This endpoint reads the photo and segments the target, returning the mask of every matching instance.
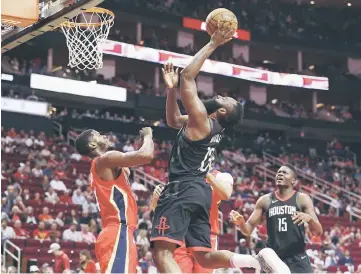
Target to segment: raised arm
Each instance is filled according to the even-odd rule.
[[[262,216],[267,204],[268,201],[269,203],[269,195],[264,195],[258,199],[256,203],[255,208],[251,215],[245,223],[244,217],[237,212],[232,210],[230,214],[231,221],[239,227],[241,231],[244,236],[249,236],[252,232],[262,221]]]
[[[167,88],[166,115],[166,120],[169,127],[180,129],[188,119],[188,115],[182,115],[179,108],[177,101],[177,97],[178,87],[177,89],[179,79],[178,68],[175,71],[172,62],[167,62],[162,69],[164,82]]]
[[[312,234],[317,236],[322,235],[323,231],[322,225],[321,225],[315,212],[313,203],[311,199],[307,194],[303,193],[299,193],[298,200],[299,205],[301,208],[302,212],[297,212],[292,218],[295,224],[301,225],[308,222],[309,228]]]
[[[235,30],[228,28],[218,28],[211,37],[211,41],[207,44],[195,55],[190,63],[181,71],[181,75],[180,92],[182,102],[189,116],[189,121],[187,126],[190,128],[196,128],[203,132],[205,131],[209,131],[210,127],[209,123],[207,123],[207,112],[205,107],[202,102],[199,98],[197,93],[197,89],[195,79],[204,63],[209,57],[216,48],[221,45],[231,40]]]
[[[152,139],[153,135],[152,134],[152,129],[149,127],[141,129],[140,134],[143,139],[143,145],[139,150],[130,152],[123,153],[118,151],[110,151],[100,156],[96,161],[96,169],[99,173],[107,168],[111,168],[111,169],[119,167],[129,167],[141,165],[149,163],[154,157],[154,144]]]

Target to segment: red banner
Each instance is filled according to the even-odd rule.
[[[195,30],[206,31],[206,23],[200,20],[186,17],[183,17],[183,27],[193,29]],[[241,29],[238,29],[234,36],[234,38],[245,41],[250,41],[251,35],[249,31]]]
[[[227,76],[262,83],[276,85],[288,86],[312,89],[321,90],[329,90],[329,80],[325,77],[320,77],[285,73],[273,72],[265,70],[216,61],[207,59],[201,69],[202,72]],[[168,60],[171,60],[175,66],[184,67],[190,62],[193,56],[145,47],[108,40],[103,45],[103,53],[118,56],[163,64]]]

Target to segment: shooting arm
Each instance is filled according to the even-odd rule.
[[[299,199],[300,205],[302,209],[303,212],[310,215],[311,217],[310,221],[308,222],[309,228],[312,234],[318,236],[322,235],[323,231],[322,225],[320,223],[314,209],[313,203],[311,199],[307,194],[301,193],[300,192]]]
[[[255,208],[248,220],[239,226],[240,229],[243,235],[248,236],[252,233],[252,232],[262,221],[263,209],[264,211],[266,200],[267,202],[268,196],[266,195],[258,199],[256,203]]]
[[[188,119],[188,115],[182,115],[179,109],[179,107],[177,101],[177,93],[178,89],[176,88],[171,88],[173,89],[168,89],[167,95],[166,106],[166,117],[167,125],[173,128],[180,129]]]
[[[229,200],[232,194],[233,188],[233,178],[230,174],[226,173],[218,174],[218,176],[214,176],[213,174],[209,173],[207,175],[207,182],[211,185],[213,189],[217,194],[220,198],[222,200]]]
[[[101,172],[103,170],[107,168],[128,167],[136,166],[146,164],[152,160],[154,156],[154,145],[151,134],[150,136],[145,136],[142,147],[139,150],[130,152],[123,153],[118,151],[110,151],[104,154],[98,158],[96,162],[96,166],[97,172]]]
[[[200,127],[202,128],[210,126],[205,122],[207,118],[207,112],[203,104],[199,98],[197,93],[197,89],[196,85],[195,78],[198,74],[202,66],[206,60],[217,47],[211,42],[210,42],[202,48],[193,58],[191,62],[182,70],[181,75],[181,89],[180,93],[182,102],[189,116],[188,127]]]

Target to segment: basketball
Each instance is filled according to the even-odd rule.
[[[218,22],[219,20],[220,26],[226,27],[231,25],[234,29],[238,29],[238,23],[237,18],[234,13],[227,9],[223,8],[219,8],[214,10],[207,16],[206,21],[206,29],[207,33],[211,36],[217,28]]]

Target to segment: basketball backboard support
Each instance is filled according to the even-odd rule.
[[[58,1],[50,0],[39,0],[39,18],[37,22],[27,27],[16,27],[12,30],[9,31],[1,37],[1,53],[6,52],[46,32],[51,31],[59,27],[60,24],[69,19],[74,17],[87,9],[97,6],[105,0],[56,0]],[[17,1],[11,0],[14,4]]]

